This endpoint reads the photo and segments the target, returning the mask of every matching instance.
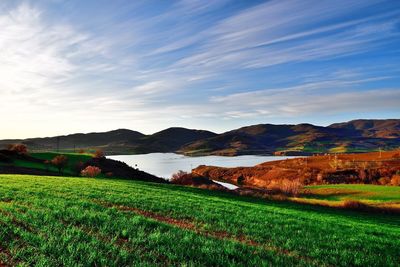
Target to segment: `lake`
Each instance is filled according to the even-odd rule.
[[[257,165],[263,162],[291,158],[293,157],[269,156],[246,155],[230,157],[218,156],[213,156],[191,157],[173,153],[149,153],[151,154],[127,155],[108,156],[108,158],[124,162],[131,166],[160,177],[167,178],[169,179],[173,174],[180,170],[188,172],[200,165],[209,165],[223,167],[244,167]]]

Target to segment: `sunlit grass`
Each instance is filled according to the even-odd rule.
[[[291,266],[296,265],[313,266],[397,266],[400,255],[398,248],[400,244],[400,218],[396,216],[377,215],[285,202],[276,202],[235,196],[230,194],[177,186],[131,181],[97,179],[42,177],[15,175],[0,175],[0,247],[4,249],[0,257],[4,261],[25,265],[58,266],[62,265],[75,266],[80,264],[88,266],[174,265],[221,266]],[[189,229],[179,225],[180,220],[194,226]],[[158,220],[147,214],[154,214],[164,219]],[[174,223],[169,223],[165,218],[169,218]]]

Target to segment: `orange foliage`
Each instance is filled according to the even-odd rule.
[[[23,144],[11,144],[7,146],[7,149],[11,151],[17,152],[19,154],[27,154],[27,146]]]
[[[103,151],[99,149],[100,150],[96,150],[96,152],[94,154],[94,158],[104,158],[105,156],[104,152]]]
[[[81,176],[88,177],[96,177],[101,173],[101,169],[95,166],[88,166],[83,170],[81,172]]]
[[[64,169],[68,162],[68,158],[64,155],[58,155],[51,160],[51,164],[52,164],[58,168],[60,174],[61,174],[63,169]]]

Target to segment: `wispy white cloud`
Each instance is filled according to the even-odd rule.
[[[326,108],[335,112],[364,110],[363,102],[380,110],[394,109],[394,102],[399,100],[397,86],[370,86],[380,81],[395,79],[394,67],[377,66],[372,70],[361,63],[350,66],[325,65],[320,62],[380,50],[384,45],[392,45],[399,41],[399,10],[378,9],[382,11],[363,14],[364,9],[370,10],[383,4],[384,0],[360,1],[326,1],[276,0],[259,3],[236,3],[228,0],[206,1],[183,1],[164,3],[156,10],[141,2],[118,6],[110,2],[111,12],[105,7],[101,17],[77,15],[72,18],[66,12],[61,19],[50,19],[52,11],[34,2],[19,1],[13,8],[0,3],[0,113],[9,115],[1,118],[2,125],[8,125],[8,137],[26,135],[26,127],[34,135],[42,135],[48,131],[55,134],[65,132],[102,130],[124,127],[150,131],[173,125],[187,125],[197,120],[208,121],[215,124],[221,119],[241,121],[270,118],[298,116],[315,112],[328,114]],[[289,67],[276,78],[276,69],[284,64]],[[308,62],[316,63],[316,67],[302,68]],[[72,1],[76,7],[80,7],[81,1]],[[325,68],[323,73],[320,68],[323,64]],[[207,125],[192,126],[207,128]]]
[[[205,44],[199,47],[193,54],[182,59],[175,65],[184,67],[211,68],[217,70],[229,68],[259,68],[277,65],[277,64],[316,60],[361,53],[376,48],[376,42],[394,37],[399,35],[396,26],[399,21],[399,11],[389,12],[390,14],[373,16],[367,19],[356,19],[351,21],[326,24],[335,17],[344,16],[354,10],[361,9],[379,3],[379,1],[346,1],[339,5],[329,1],[294,1],[271,1],[243,11],[236,15],[223,20],[217,25],[209,29],[207,33],[201,33],[200,38],[207,38]],[[314,35],[312,41],[303,37]],[[391,17],[390,21],[386,20],[387,16]]]

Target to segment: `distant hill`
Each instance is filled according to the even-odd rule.
[[[309,124],[287,125],[260,124],[241,128],[221,134],[217,136],[203,140],[199,140],[181,148],[182,153],[194,155],[205,154],[227,155],[250,154],[270,154],[274,153],[289,154],[325,153],[328,152],[361,152],[372,151],[380,149],[390,149],[400,147],[400,120],[358,120],[345,123],[334,124],[327,127],[316,126]]]
[[[381,149],[391,149],[400,147],[400,120],[394,119],[386,120],[356,120],[342,123],[338,123],[325,127],[308,124],[286,125],[262,124],[244,127],[220,134],[202,130],[197,130],[175,127],[166,129],[151,135],[145,135],[140,132],[124,129],[101,133],[77,134],[56,137],[38,138],[32,138],[21,140],[0,140],[0,147],[13,143],[23,143],[28,145],[29,149],[33,151],[46,150],[56,150],[58,141],[60,150],[69,152],[80,149],[93,150],[101,148],[108,154],[133,154],[157,152],[176,152],[191,155],[225,155],[258,154],[285,154],[289,155],[334,152],[358,152],[375,151]]]
[[[12,140],[0,140],[0,148],[13,143],[23,143],[27,145],[31,151],[57,150],[69,152],[78,151],[81,149],[92,151],[98,149],[102,149],[108,154],[132,154],[158,152],[174,152],[186,144],[199,140],[216,136],[216,134],[208,131],[198,130],[194,130],[176,127],[164,130],[151,135],[145,135],[139,132],[125,129],[120,129],[108,132],[83,134],[81,133],[62,136],[39,138],[32,138],[20,140],[16,139]]]
[[[139,132],[125,129],[119,129],[117,130],[100,133],[90,133],[86,134],[80,133],[62,136],[39,138],[32,138],[21,140],[0,140],[0,146],[4,146],[11,143],[23,143],[27,145],[29,149],[34,151],[51,150],[58,150],[70,152],[74,150],[78,151],[80,149],[90,149],[94,150],[98,148],[101,148],[109,152],[117,151],[129,149],[142,139],[145,135]]]
[[[389,119],[387,120],[354,120],[349,122],[332,124],[328,127],[335,128],[352,130],[356,133],[364,137],[390,138],[400,138],[400,120],[394,119]]]
[[[183,146],[196,141],[205,139],[217,136],[218,135],[210,131],[198,130],[193,130],[184,128],[172,127],[145,137],[140,140],[140,144],[136,147],[136,151],[145,153],[156,152],[174,152],[178,150]]]

